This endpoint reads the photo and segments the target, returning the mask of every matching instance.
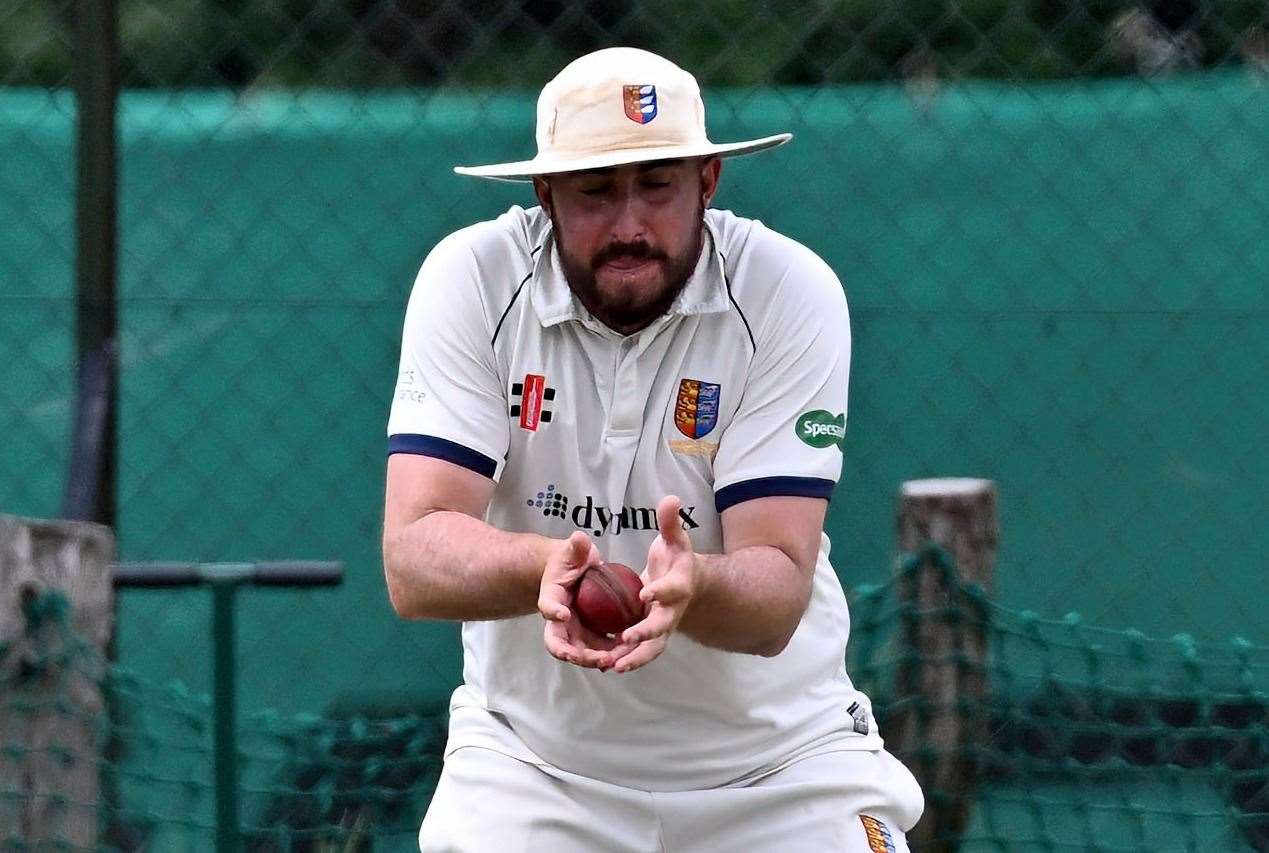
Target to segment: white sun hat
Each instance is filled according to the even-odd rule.
[[[793,137],[788,132],[743,142],[714,144],[706,136],[703,100],[695,77],[657,54],[637,49],[621,47],[599,50],[574,60],[543,88],[537,102],[536,133],[538,155],[530,160],[480,166],[456,166],[454,171],[464,175],[518,181],[530,180],[534,176],[612,167],[626,164],[711,155],[730,156],[761,151],[787,142]]]

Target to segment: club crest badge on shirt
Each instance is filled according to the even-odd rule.
[[[872,816],[861,814],[860,818],[870,850],[874,853],[896,853],[897,849],[890,831],[884,822]]]
[[[622,87],[625,114],[630,120],[640,124],[646,124],[652,121],[657,115],[658,105],[655,85],[626,85]]]
[[[694,379],[682,379],[679,386],[674,418],[676,426],[681,433],[690,439],[699,439],[707,435],[715,428],[718,418],[721,384],[709,383]]]

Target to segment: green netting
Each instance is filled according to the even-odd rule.
[[[218,838],[216,763],[214,721],[217,709],[209,696],[193,693],[179,683],[157,684],[121,666],[108,664],[68,628],[66,597],[56,591],[26,604],[24,635],[0,639],[0,850],[192,851],[209,849]],[[372,715],[332,708],[325,716],[282,716],[268,711],[250,714],[240,722],[236,752],[240,784],[232,794],[239,807],[238,840],[247,850],[328,851],[417,849],[418,825],[439,772],[446,728],[443,716],[384,707]]]
[[[1269,649],[1237,637],[1226,643],[1200,643],[1183,634],[1166,639],[1090,626],[1073,612],[1058,620],[1001,607],[975,587],[956,583],[955,567],[944,552],[934,549],[902,558],[895,582],[858,589],[852,604],[853,635],[848,664],[858,686],[874,697],[882,730],[895,752],[926,784],[929,820],[940,810],[964,810],[958,836],[963,850],[1261,850],[1269,843]],[[945,576],[947,592],[936,605],[919,606],[900,599],[904,582],[923,570]],[[942,701],[903,690],[931,667],[940,667],[959,687],[950,699]],[[961,642],[942,655],[925,655],[912,639],[920,624],[942,626]],[[966,726],[973,736],[953,749],[930,739],[930,732],[950,718]],[[958,766],[973,783],[965,789],[934,786],[928,780],[949,766]],[[893,741],[905,722],[916,733],[904,743]],[[984,640],[985,656],[974,655],[971,638]],[[979,695],[970,688],[978,678],[984,686]]]
[[[896,483],[958,473],[995,479],[1007,528],[996,594],[1005,605],[1137,625],[1156,634],[1269,636],[1269,612],[1241,594],[1263,571],[1243,557],[1267,546],[1257,495],[1269,494],[1269,415],[1262,389],[1269,386],[1269,241],[1262,238],[1269,207],[1269,98],[1260,79],[1230,70],[1162,78],[1038,83],[954,82],[924,109],[899,85],[707,90],[712,134],[734,140],[789,128],[797,140],[769,156],[729,160],[720,203],[808,243],[840,272],[851,300],[854,341],[848,454],[827,526],[846,585],[878,580],[894,542],[890,520]],[[313,712],[338,691],[410,689],[433,701],[450,693],[460,676],[457,630],[395,620],[379,580],[384,438],[406,294],[422,255],[447,232],[532,199],[528,189],[460,178],[450,165],[517,158],[532,148],[534,92],[205,90],[124,92],[121,103],[119,542],[123,559],[236,560],[271,554],[346,562],[348,583],[318,600],[256,595],[240,611],[243,653],[271,661],[243,674],[243,707]],[[37,516],[56,515],[72,419],[73,99],[68,92],[0,90],[0,217],[19,226],[0,230],[0,509]],[[208,690],[208,669],[180,652],[207,624],[203,594],[130,591],[119,596],[118,657],[141,673]],[[312,677],[280,691],[272,671],[303,659]]]
[[[1269,839],[1269,648],[1239,638],[1226,643],[1196,642],[1185,635],[1166,639],[1087,625],[1074,613],[1058,621],[1001,607],[976,588],[956,583],[954,568],[944,552],[932,549],[904,557],[892,582],[859,589],[853,597],[854,631],[848,664],[859,685],[871,694],[891,748],[922,778],[938,841],[958,840],[962,851],[1090,850],[1125,851],[1266,849]],[[198,850],[209,848],[217,829],[213,702],[176,684],[161,685],[104,662],[66,628],[66,599],[55,593],[26,602],[26,633],[0,641],[0,845],[3,849]],[[323,716],[248,715],[238,729],[240,839],[249,851],[410,850],[440,768],[444,719],[386,704],[371,712],[331,709]],[[918,572],[935,572],[949,582],[937,605],[917,607],[901,593]],[[963,641],[944,654],[922,654],[913,638],[922,625],[944,628]],[[913,691],[923,672],[940,667],[959,682],[946,702]],[[78,768],[98,781],[94,797],[68,795],[75,787],[60,780]],[[938,733],[949,719],[968,734],[950,743]],[[94,705],[87,685],[99,685],[108,702]],[[985,656],[975,656],[973,637],[984,641]]]
[[[986,845],[1156,848],[1214,847],[1265,842],[1248,833],[1259,776],[1215,784],[1205,755],[1223,750],[1230,775],[1264,765],[1263,743],[1241,750],[1219,731],[1263,727],[1263,703],[1211,698],[1244,695],[1238,646],[1140,638],[1021,614],[1079,609],[1100,623],[1135,624],[1155,634],[1269,636],[1263,588],[1263,496],[1268,490],[1269,288],[1269,97],[1269,21],[1264,0],[899,2],[457,2],[193,3],[119,3],[120,467],[117,529],[124,559],[248,559],[264,553],[345,561],[350,576],[337,595],[259,594],[239,603],[241,707],[323,712],[322,718],[243,717],[243,816],[251,833],[337,846],[357,833],[391,847],[399,800],[354,808],[342,792],[368,787],[299,745],[320,739],[355,752],[363,731],[406,742],[437,720],[364,693],[408,690],[415,709],[443,700],[460,676],[456,627],[397,621],[383,593],[377,547],[383,482],[383,433],[406,293],[422,254],[447,232],[532,199],[529,191],[455,177],[450,165],[520,158],[531,151],[536,88],[567,59],[607,43],[639,44],[679,60],[705,83],[711,134],[721,141],[791,129],[797,140],[775,155],[729,161],[719,202],[809,244],[840,272],[852,302],[854,338],[850,452],[827,522],[840,574],[849,587],[885,575],[894,485],[915,478],[965,473],[998,481],[1006,530],[994,605],[982,616],[992,652],[989,704],[968,705],[991,736],[968,755],[981,772],[965,834]],[[0,507],[28,515],[54,516],[61,496],[73,420],[76,125],[70,2],[0,3],[0,362]],[[205,594],[130,590],[119,597],[115,652],[129,669],[105,670],[111,706],[65,713],[93,724],[109,811],[104,845],[203,850],[214,815],[208,667]],[[913,618],[884,586],[860,598],[854,663],[892,717],[915,708],[894,687],[909,657],[895,644]],[[1107,794],[1088,778],[1115,754],[1129,769]],[[354,759],[353,766],[410,776],[418,766]],[[21,752],[22,737],[0,732],[0,763]],[[1050,769],[1065,749],[1086,775]],[[1264,691],[1263,670],[1253,667],[1247,692]],[[45,709],[54,698],[5,692]],[[944,614],[975,614],[972,597]]]

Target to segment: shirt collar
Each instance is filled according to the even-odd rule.
[[[536,260],[531,283],[534,307],[543,326],[553,326],[571,320],[600,325],[570,290],[560,262],[552,230],[546,237],[545,245]],[[684,316],[725,311],[730,307],[730,299],[721,257],[717,249],[717,237],[707,218],[701,254],[692,274],[667,313]]]

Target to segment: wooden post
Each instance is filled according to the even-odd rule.
[[[999,533],[996,484],[988,480],[951,478],[910,481],[903,484],[898,515],[898,546],[901,554],[915,554],[931,543],[943,549],[952,560],[953,574],[927,556],[912,572],[904,572],[898,581],[902,611],[902,655],[896,682],[898,713],[886,723],[887,742],[915,773],[926,795],[926,814],[907,837],[923,850],[954,851],[968,821],[976,781],[973,748],[985,734],[983,709],[987,648],[986,616],[973,598],[961,591],[963,584],[976,584],[989,593]]]
[[[107,527],[86,522],[30,520],[0,514],[0,848],[54,846],[94,850],[98,844],[99,764],[105,733],[102,728],[104,705],[101,691],[106,646],[112,627],[112,585],[108,566],[114,555],[114,537]]]

